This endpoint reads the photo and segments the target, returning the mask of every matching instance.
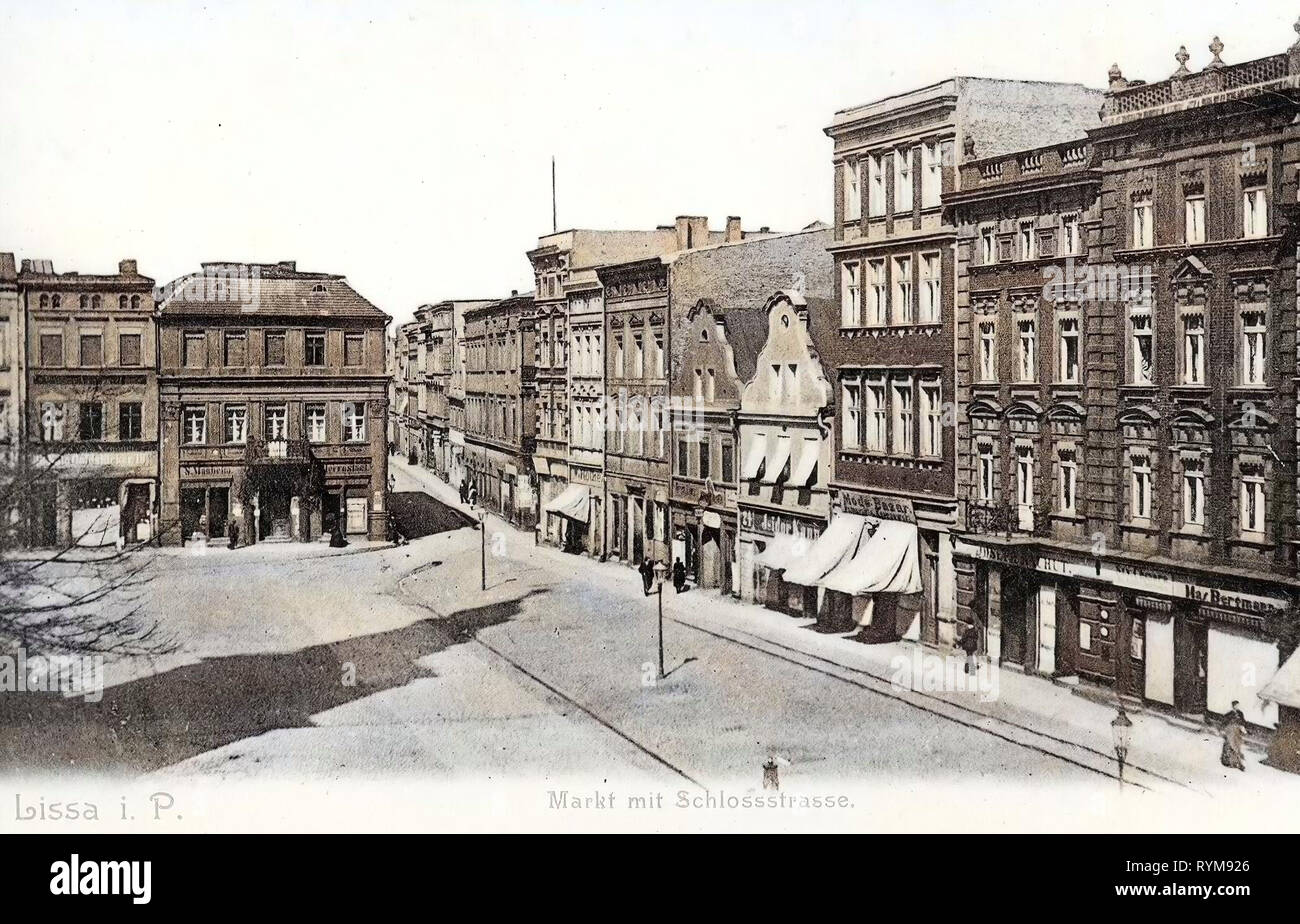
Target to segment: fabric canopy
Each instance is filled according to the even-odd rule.
[[[742,470],[742,480],[752,480],[756,478],[762,466],[766,453],[766,436],[761,433],[749,433],[747,438]]]
[[[763,481],[767,484],[774,484],[779,481],[786,466],[790,459],[791,451],[791,438],[787,436],[778,436],[776,446],[769,460]]]
[[[766,539],[766,548],[756,555],[754,561],[755,565],[766,567],[773,570],[785,569],[802,558],[807,552],[810,542],[805,538],[782,534]]]
[[[919,563],[917,528],[914,524],[882,519],[870,537],[861,542],[855,555],[844,560],[819,582],[822,587],[854,596],[879,593],[916,593],[922,590]]]
[[[820,451],[820,444],[818,440],[805,438],[801,442],[801,447],[797,460],[792,467],[792,473],[789,483],[792,487],[805,487],[809,484],[817,464]]]
[[[710,528],[717,529],[721,528],[722,523],[720,514],[712,511],[705,511],[701,517],[701,522],[705,527]]]
[[[1268,701],[1295,708],[1300,708],[1300,649],[1294,652],[1265,685],[1259,694],[1260,698]]]
[[[550,475],[549,462],[549,458],[542,456],[534,456],[533,459],[535,472],[540,475]]]
[[[548,512],[555,513],[583,523],[588,522],[589,515],[591,490],[588,486],[581,484],[570,484],[563,492],[547,504],[544,509]]]
[[[842,513],[834,516],[825,532],[814,542],[800,561],[786,570],[784,579],[789,582],[811,586],[816,584],[843,561],[855,556],[861,542],[867,539],[865,517],[859,515]]]

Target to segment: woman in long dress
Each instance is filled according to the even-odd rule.
[[[1244,715],[1238,707],[1238,702],[1234,701],[1226,720],[1223,732],[1224,742],[1221,754],[1221,763],[1225,766],[1245,771],[1243,752],[1245,736],[1245,726]]]

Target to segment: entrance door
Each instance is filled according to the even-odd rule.
[[[1029,587],[1018,572],[1009,569],[1003,572],[1001,604],[1001,658],[1003,662],[1026,666],[1028,640],[1027,619],[1029,608]]]
[[[325,491],[322,495],[322,530],[324,535],[331,536],[336,526],[339,525],[342,500],[339,491]]]
[[[279,487],[268,487],[259,491],[259,501],[261,537],[264,540],[277,540],[288,539],[290,535],[290,496],[287,490]]]
[[[202,521],[206,511],[206,490],[202,488],[185,488],[181,490],[180,515],[182,542],[188,542],[198,533],[202,531]]]
[[[365,533],[367,529],[367,503],[365,497],[348,497],[346,510],[347,526],[347,533],[352,534]]]
[[[127,542],[147,541],[151,536],[147,535],[148,531],[150,490],[149,485],[137,483],[131,483],[126,486],[126,497],[122,515],[123,536]]]
[[[229,514],[229,487],[214,487],[209,489],[208,506],[209,524],[209,536],[214,538],[226,536]]]
[[[1175,707],[1182,712],[1199,715],[1204,713],[1206,705],[1207,650],[1207,630],[1204,622],[1191,620],[1179,614],[1175,619],[1174,644],[1175,678],[1174,691]]]
[[[644,501],[638,498],[631,498],[629,513],[632,529],[632,536],[631,561],[639,563],[645,559],[644,526],[645,528]]]

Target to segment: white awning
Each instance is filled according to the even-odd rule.
[[[549,459],[543,456],[533,456],[534,470],[539,475],[550,475]]]
[[[591,490],[588,486],[581,484],[570,484],[563,492],[547,504],[544,509],[549,512],[558,514],[582,523],[587,523],[589,518]]]
[[[766,484],[775,484],[779,481],[790,458],[791,450],[791,438],[787,436],[778,436],[775,449],[769,460],[763,481]]]
[[[765,548],[755,556],[753,564],[775,570],[785,569],[803,558],[811,543],[805,538],[784,534],[780,534],[765,540]]]
[[[811,479],[819,459],[820,449],[820,441],[816,439],[803,438],[797,459],[792,466],[792,474],[788,484],[793,487],[807,487]]]
[[[1290,656],[1265,685],[1259,694],[1260,698],[1274,703],[1300,709],[1300,648]]]
[[[722,524],[721,517],[717,512],[711,511],[705,511],[701,516],[701,522],[706,528],[720,529]]]
[[[841,513],[834,516],[825,532],[812,544],[807,553],[797,564],[787,569],[783,579],[788,582],[813,586],[844,561],[853,557],[857,552],[861,543],[868,540],[865,516]]]
[[[855,555],[843,561],[819,582],[822,587],[855,596],[879,593],[916,593],[922,590],[920,574],[917,529],[914,524],[890,520],[881,520],[869,539],[862,541]]]
[[[748,433],[746,439],[742,472],[742,480],[748,481],[757,478],[766,454],[766,435],[761,433]]]

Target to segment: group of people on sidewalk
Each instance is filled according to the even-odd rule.
[[[652,591],[655,573],[655,564],[647,557],[638,567],[638,572],[642,579],[644,595],[648,596]],[[686,588],[686,570],[680,559],[675,559],[671,569],[671,576],[675,591],[680,594]]]

